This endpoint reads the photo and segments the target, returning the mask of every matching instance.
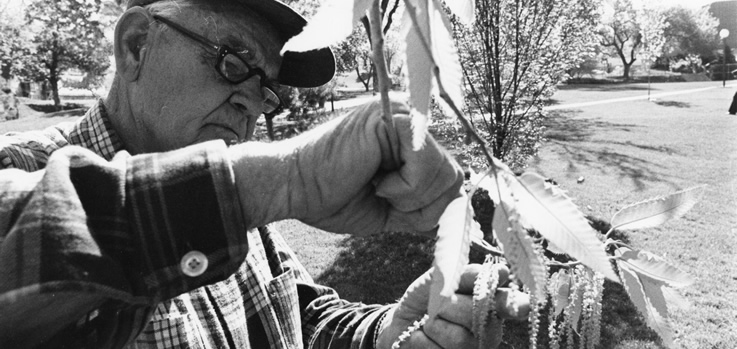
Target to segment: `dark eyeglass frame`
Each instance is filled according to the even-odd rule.
[[[281,111],[283,104],[275,88],[265,83],[267,79],[265,72],[261,69],[256,67],[252,67],[249,63],[240,56],[236,50],[226,45],[219,45],[212,42],[203,36],[193,32],[170,20],[155,14],[153,18],[158,21],[163,23],[179,32],[189,38],[205,46],[216,50],[217,54],[217,60],[214,66],[215,70],[227,81],[232,84],[239,84],[257,75],[260,76],[260,82],[262,90],[265,89],[277,99],[278,105],[271,110],[266,110],[263,112],[268,120]],[[248,71],[246,75],[239,79],[234,79],[230,77],[222,71],[221,66],[222,62],[228,55],[232,55],[244,64]]]

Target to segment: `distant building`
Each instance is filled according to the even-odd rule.
[[[714,17],[718,19],[720,23],[717,30],[728,29],[730,33],[726,40],[726,42],[733,50],[737,48],[737,1],[717,1],[709,5],[709,10]]]

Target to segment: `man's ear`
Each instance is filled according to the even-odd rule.
[[[121,77],[127,81],[135,81],[138,77],[145,55],[149,28],[152,18],[149,12],[142,7],[138,6],[131,8],[124,13],[118,21],[115,31],[114,44],[114,52],[117,72]]]

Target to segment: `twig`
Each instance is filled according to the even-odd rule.
[[[439,95],[447,105],[451,108],[463,125],[466,131],[479,146],[489,162],[490,166],[495,167],[493,158],[485,142],[469,121],[455,104],[448,94],[439,78],[440,75],[438,66],[433,57],[432,52],[424,35],[421,30],[419,25],[414,25],[413,29],[418,31],[421,43],[432,63],[434,67],[433,73],[436,79]],[[417,10],[412,4],[405,0],[405,9],[412,19],[413,23],[418,24],[417,14]]]
[[[393,154],[397,166],[401,161],[399,154],[399,145],[398,136],[395,131],[392,112],[389,97],[389,90],[391,82],[388,74],[384,52],[384,37],[381,24],[382,20],[380,2],[382,0],[374,0],[369,10],[369,15],[371,34],[370,33],[373,55],[372,57],[376,68],[376,77],[382,104],[383,116],[387,129],[390,144],[396,145],[392,148]]]
[[[547,266],[554,266],[566,268],[571,268],[575,266],[583,264],[579,261],[573,261],[565,263],[560,262],[552,260],[551,260],[547,262],[546,261]]]
[[[497,256],[504,256],[503,252],[499,249],[496,248],[483,239],[472,238],[471,245],[472,248],[475,248],[486,254],[491,254]]]

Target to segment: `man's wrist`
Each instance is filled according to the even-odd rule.
[[[406,322],[403,320],[396,317],[395,313],[397,306],[395,305],[392,309],[388,310],[382,320],[377,326],[376,330],[378,333],[377,339],[375,343],[375,349],[391,349],[392,345],[396,342],[399,336],[407,327],[412,322]]]
[[[293,218],[289,208],[290,196],[290,178],[295,170],[292,153],[274,143],[267,143],[247,142],[229,148],[230,157],[240,204],[248,228],[253,228],[284,219]]]

